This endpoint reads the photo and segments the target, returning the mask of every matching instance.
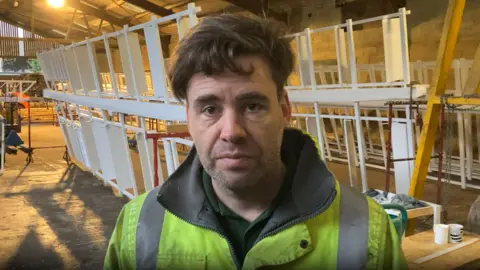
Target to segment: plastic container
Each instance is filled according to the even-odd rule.
[[[406,228],[407,218],[407,213],[406,209],[402,206],[395,204],[382,204],[383,208],[386,210],[388,209],[400,211],[400,215],[388,214],[394,225],[398,236],[400,241],[401,241],[402,238],[404,234]]]

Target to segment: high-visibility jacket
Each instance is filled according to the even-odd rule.
[[[200,172],[201,165],[194,147],[182,164],[162,186],[142,195],[125,205],[118,218],[117,224],[110,241],[105,260],[105,269],[253,269],[265,268],[286,269],[406,269],[407,267],[395,228],[383,208],[373,200],[356,191],[350,187],[339,184],[320,158],[314,143],[309,137],[296,130],[285,130],[283,147],[294,147],[301,149],[291,191],[275,210],[256,242],[246,255],[243,264],[237,261],[232,245],[219,223],[203,191]]]

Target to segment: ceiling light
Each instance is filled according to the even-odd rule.
[[[47,0],[48,5],[49,5],[55,8],[60,8],[64,6],[64,0]]]

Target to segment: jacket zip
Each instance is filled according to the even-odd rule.
[[[267,233],[262,236],[255,241],[252,247],[262,240],[283,230],[287,229],[287,228],[300,223],[306,220],[313,218],[322,213],[330,206],[336,193],[336,191],[334,191],[330,196],[328,201],[324,204],[324,207],[309,215],[298,218],[287,223],[278,228]]]
[[[333,191],[328,200],[324,205],[324,207],[313,213],[296,219],[289,222],[280,227],[265,234],[261,237],[255,241],[252,247],[262,240],[287,228],[300,223],[306,220],[313,218],[322,213],[330,206],[337,191]],[[186,220],[182,218],[170,211],[169,212],[177,218],[189,224],[213,231],[219,235],[227,241],[233,260],[238,270],[242,269],[242,266],[239,261],[232,244],[228,237],[226,236],[218,230],[213,227],[203,225],[199,224]],[[164,205],[160,203],[164,208],[168,210]]]
[[[213,231],[219,235],[227,241],[233,260],[237,268],[237,270],[241,270],[242,266],[238,260],[238,258],[233,247],[233,245],[229,239],[222,233],[218,230],[213,227],[203,225],[199,224],[186,220],[182,218],[170,211],[169,212],[177,218],[189,224],[206,229]],[[159,202],[166,210],[168,210],[163,204]]]

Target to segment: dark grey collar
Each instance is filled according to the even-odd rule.
[[[301,219],[320,213],[330,205],[336,195],[335,179],[319,156],[317,148],[311,138],[300,131],[292,129],[285,129],[282,147],[282,151],[293,151],[298,153],[298,162],[292,184],[291,192],[287,194],[273,214],[263,231],[262,235]],[[197,225],[213,229],[221,233],[223,231],[218,224],[217,218],[211,209],[202,186],[201,171],[202,167],[194,146],[188,156],[176,171],[172,174],[159,191],[157,199],[168,211],[187,222]]]

